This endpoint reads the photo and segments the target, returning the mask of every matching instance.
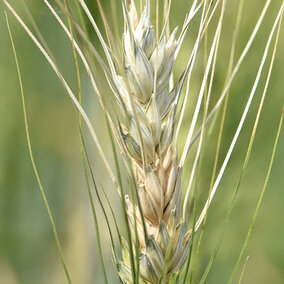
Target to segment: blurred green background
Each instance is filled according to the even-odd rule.
[[[62,244],[65,258],[73,283],[102,283],[101,272],[98,259],[95,232],[80,156],[80,142],[75,112],[58,79],[36,47],[10,13],[8,15],[18,54],[23,79],[32,144],[36,162],[57,227]],[[18,79],[4,14],[7,9],[1,1],[0,12],[0,284],[33,283],[66,283],[65,276],[61,266],[47,213],[32,169],[27,147]],[[284,38],[282,30],[274,68],[249,165],[243,182],[221,247],[211,272],[206,283],[227,283],[247,233],[267,171],[284,99]],[[284,178],[284,134],[282,130],[269,184],[244,258],[249,257],[244,274],[243,283],[284,283],[284,228],[283,224]],[[238,181],[268,69],[266,63],[263,76],[241,135],[211,207],[200,256],[194,276],[195,284],[199,280],[215,247],[231,197]],[[220,156],[223,159],[236,129],[256,75],[268,36],[281,3],[281,0],[273,0],[253,46],[232,85]],[[75,69],[71,46],[53,17],[41,1],[29,0],[27,4],[56,59],[66,79],[73,89],[77,90]],[[233,30],[239,1],[229,0],[227,5],[212,96],[212,102],[216,101],[223,87],[227,68]],[[83,104],[91,119],[108,158],[112,162],[111,150],[102,111],[92,91],[86,74],[82,71],[83,93]],[[261,0],[245,1],[236,54],[236,59],[240,56],[265,2]],[[118,196],[90,138],[86,131],[86,138],[93,167],[98,183],[106,189],[117,215],[121,214]],[[200,184],[200,209],[208,192],[220,119],[206,147]],[[188,129],[203,73],[203,48],[202,44],[193,76],[190,101],[180,141],[182,146]],[[112,263],[108,234],[101,210],[97,207],[106,266],[110,283],[119,283]],[[190,29],[175,67],[176,78],[183,69],[194,43],[198,26],[199,14]],[[177,0],[172,4],[171,26],[182,25],[185,14],[192,1]],[[103,26],[95,1],[87,1],[100,27]],[[18,12],[28,21],[21,1],[10,0]],[[101,2],[108,16],[111,20],[110,0],[106,0]],[[186,173],[190,171],[194,152],[190,152]],[[90,26],[87,26],[95,46],[99,45]],[[97,67],[96,78],[104,84],[101,70]],[[216,26],[216,19],[209,31],[209,41]],[[117,17],[122,18],[120,4]],[[58,8],[59,16],[66,18]],[[111,93],[106,86],[106,95]]]

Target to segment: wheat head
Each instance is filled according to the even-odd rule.
[[[124,68],[125,72],[122,76],[117,76],[114,80],[119,91],[118,102],[124,115],[120,125],[120,133],[131,160],[142,211],[138,210],[127,195],[126,200],[128,217],[134,239],[135,235],[135,226],[137,226],[140,252],[139,259],[140,283],[158,283],[163,274],[166,282],[172,274],[182,268],[188,255],[191,232],[186,232],[185,223],[181,216],[181,176],[182,168],[178,167],[177,158],[173,145],[173,137],[177,104],[181,90],[178,81],[171,90],[169,84],[177,53],[176,28],[168,38],[164,32],[157,41],[153,26],[150,21],[150,8],[147,4],[139,20],[134,2],[130,1],[130,10],[125,10],[125,29],[123,39],[124,50],[123,55]],[[132,283],[130,263],[127,251],[120,265],[119,275],[125,283]]]
[[[119,277],[124,284],[139,283],[143,284],[168,283],[173,273],[181,271],[186,261],[190,259],[195,232],[203,221],[229,160],[249,110],[268,52],[273,35],[279,22],[279,27],[270,68],[272,69],[284,7],[283,1],[268,39],[255,82],[249,97],[240,122],[215,182],[210,189],[208,198],[199,218],[191,230],[186,231],[185,217],[188,196],[201,149],[203,133],[206,123],[214,114],[221,104],[258,31],[260,25],[271,1],[267,0],[254,29],[236,65],[228,74],[228,80],[217,103],[207,117],[209,98],[205,102],[205,113],[202,127],[193,138],[193,134],[211,67],[213,76],[226,0],[222,0],[222,8],[218,24],[210,50],[201,88],[191,125],[180,161],[177,157],[177,136],[186,103],[182,107],[178,126],[176,127],[177,107],[186,76],[189,82],[191,70],[200,41],[220,1],[216,1],[211,14],[206,9],[208,1],[193,1],[191,10],[187,16],[179,37],[175,28],[170,35],[166,19],[161,35],[157,35],[150,20],[150,0],[146,0],[146,4],[140,19],[133,0],[129,0],[129,9],[125,0],[122,0],[124,21],[122,61],[118,62],[117,54],[113,54],[112,43],[109,47],[105,42],[96,23],[83,0],[78,0],[90,21],[100,41],[109,64],[108,69],[94,47],[90,43],[87,37],[73,19],[76,31],[84,39],[103,70],[116,99],[120,112],[119,118],[113,123],[109,110],[105,109],[105,105],[99,92],[88,61],[73,37],[47,0],[43,0],[72,42],[72,46],[80,56],[108,119],[118,143],[123,151],[126,162],[130,162],[135,184],[136,197],[122,194],[122,202],[125,202],[128,228],[132,235],[127,242],[119,235],[122,247],[122,260],[117,263]],[[38,47],[56,73],[87,126],[109,173],[117,188],[122,187],[117,182],[105,156],[89,119],[81,105],[74,95],[52,58],[15,11],[6,0],[3,1]],[[203,9],[198,37],[185,71],[174,84],[172,74],[174,65],[190,20],[203,4]],[[184,202],[182,205],[181,178],[185,159],[192,144],[201,132],[201,136]],[[53,228],[61,260],[69,283],[71,282],[63,257],[55,225],[38,175],[29,143],[31,159]],[[230,283],[244,251],[245,243],[231,278]],[[238,188],[237,186],[227,217],[229,217]],[[202,284],[211,266],[210,262],[201,281]],[[106,284],[107,279],[102,256],[101,261]],[[65,13],[72,19],[72,15],[56,1]],[[211,79],[208,94],[210,98],[212,82]],[[270,74],[263,95],[264,100]],[[246,166],[250,152],[250,147],[245,162]],[[26,122],[27,135],[29,144],[28,126]],[[185,101],[187,100],[188,90],[186,90]],[[132,260],[135,253],[136,263]],[[119,64],[123,67],[118,71]],[[253,143],[253,133],[250,144]],[[184,278],[185,283],[188,269]],[[100,242],[98,233],[98,247]],[[214,5],[212,0],[209,6]]]

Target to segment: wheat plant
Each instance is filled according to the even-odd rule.
[[[223,238],[241,182],[246,171],[276,55],[284,6],[283,0],[279,5],[267,38],[263,39],[264,52],[257,68],[257,72],[238,124],[223,160],[219,156],[224,124],[228,116],[227,111],[230,89],[254,42],[272,0],[266,0],[256,23],[239,56],[235,54],[243,10],[246,6],[246,1],[238,0],[238,8],[232,30],[232,40],[228,47],[228,66],[222,75],[223,89],[218,95],[215,89],[216,66],[223,56],[219,51],[225,17],[231,0],[195,0],[185,4],[189,9],[184,13],[182,26],[178,27],[170,19],[177,0],[149,1],[137,1],[131,0],[111,1],[112,10],[106,13],[101,2],[97,0],[97,5],[103,25],[101,27],[84,0],[63,1],[55,0],[56,9],[48,0],[42,0],[49,12],[59,24],[70,41],[77,73],[78,97],[73,91],[61,72],[56,60],[26,5],[29,19],[34,32],[16,11],[8,0],[3,0],[6,6],[45,57],[64,87],[74,106],[81,143],[81,155],[96,231],[98,251],[104,283],[109,283],[107,269],[104,263],[104,252],[101,245],[100,226],[94,199],[98,201],[109,233],[113,260],[118,282],[126,284],[190,283],[195,282],[195,270],[198,266],[199,255],[206,223],[210,215],[209,208],[227,167],[247,117],[257,90],[264,84],[244,162],[240,165],[241,173],[234,190],[221,233],[214,251],[202,275],[198,281],[204,283],[215,259]],[[106,120],[115,163],[111,165],[96,131],[82,103],[84,99],[81,83],[82,66],[87,75],[105,116],[95,118],[97,122]],[[117,193],[124,214],[120,218],[116,214],[104,188],[99,191],[97,184],[101,182],[93,173],[92,160],[87,150],[86,133],[90,134]],[[72,282],[72,271],[68,270],[55,224],[34,159],[31,145],[21,72],[13,37],[7,16],[7,24],[17,65],[20,82],[27,138],[32,163],[52,226],[59,254],[68,282]],[[267,185],[281,128],[283,116],[283,110],[266,179],[245,241],[229,281],[234,281]],[[214,140],[212,133],[219,126],[215,152],[209,155],[215,159],[212,168],[208,170],[212,180],[206,187],[201,185],[202,167],[206,162],[205,150]],[[203,66],[199,89],[196,98],[192,98],[192,86],[197,85],[194,71],[200,63],[201,57]],[[199,24],[194,34],[192,48],[185,47],[186,38],[190,37],[193,21]],[[186,60],[179,61],[180,51],[187,49]],[[117,219],[124,219],[125,229],[121,228]],[[103,90],[99,80],[105,77]],[[95,198],[92,194],[91,185],[95,190]],[[91,41],[96,35],[96,45]],[[175,67],[182,71],[174,72]],[[92,28],[91,33],[86,24]],[[268,66],[268,71],[263,67]]]

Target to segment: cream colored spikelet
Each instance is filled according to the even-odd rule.
[[[169,91],[169,83],[176,55],[177,42],[176,37],[177,29],[175,29],[168,39],[163,33],[157,43],[155,31],[150,21],[150,11],[147,4],[139,20],[134,2],[130,1],[130,10],[125,12],[125,27],[123,39],[124,56],[123,60],[125,73],[114,78],[119,95],[118,102],[124,115],[120,125],[120,132],[127,151],[131,158],[139,197],[147,231],[145,235],[141,213],[126,195],[127,211],[132,233],[135,240],[135,222],[138,232],[140,253],[139,258],[140,283],[158,283],[162,276],[166,282],[172,274],[182,268],[189,252],[190,232],[186,233],[185,222],[181,218],[181,175],[182,169],[178,167],[177,158],[172,145],[175,122],[176,107],[180,91],[177,84],[173,89]],[[123,259],[119,267],[119,274],[122,281],[128,284],[133,283],[127,244],[123,245]]]

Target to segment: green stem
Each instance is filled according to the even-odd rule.
[[[280,134],[282,126],[284,113],[284,105],[283,107],[281,117],[276,137],[269,166],[267,174],[265,180],[259,199],[253,216],[252,221],[250,226],[244,243],[239,256],[236,264],[231,275],[229,282],[229,284],[231,284],[234,278],[235,274],[236,273],[243,255],[248,243],[254,224],[259,211],[260,206],[262,202],[264,194],[266,190],[270,175],[273,164],[274,159],[277,147]]]
[[[23,113],[24,115],[24,119],[25,129],[28,147],[30,158],[37,182],[39,186],[42,197],[51,223],[55,240],[56,242],[57,248],[61,262],[63,266],[66,277],[69,284],[72,284],[71,279],[64,259],[62,250],[60,242],[55,224],[49,205],[45,192],[43,188],[39,174],[35,163],[31,144],[29,130],[28,120],[27,116],[25,99],[23,86],[20,68],[19,65],[16,51],[12,34],[10,28],[7,15],[6,13],[6,20],[13,51],[15,60],[18,74],[19,81],[21,93]]]

